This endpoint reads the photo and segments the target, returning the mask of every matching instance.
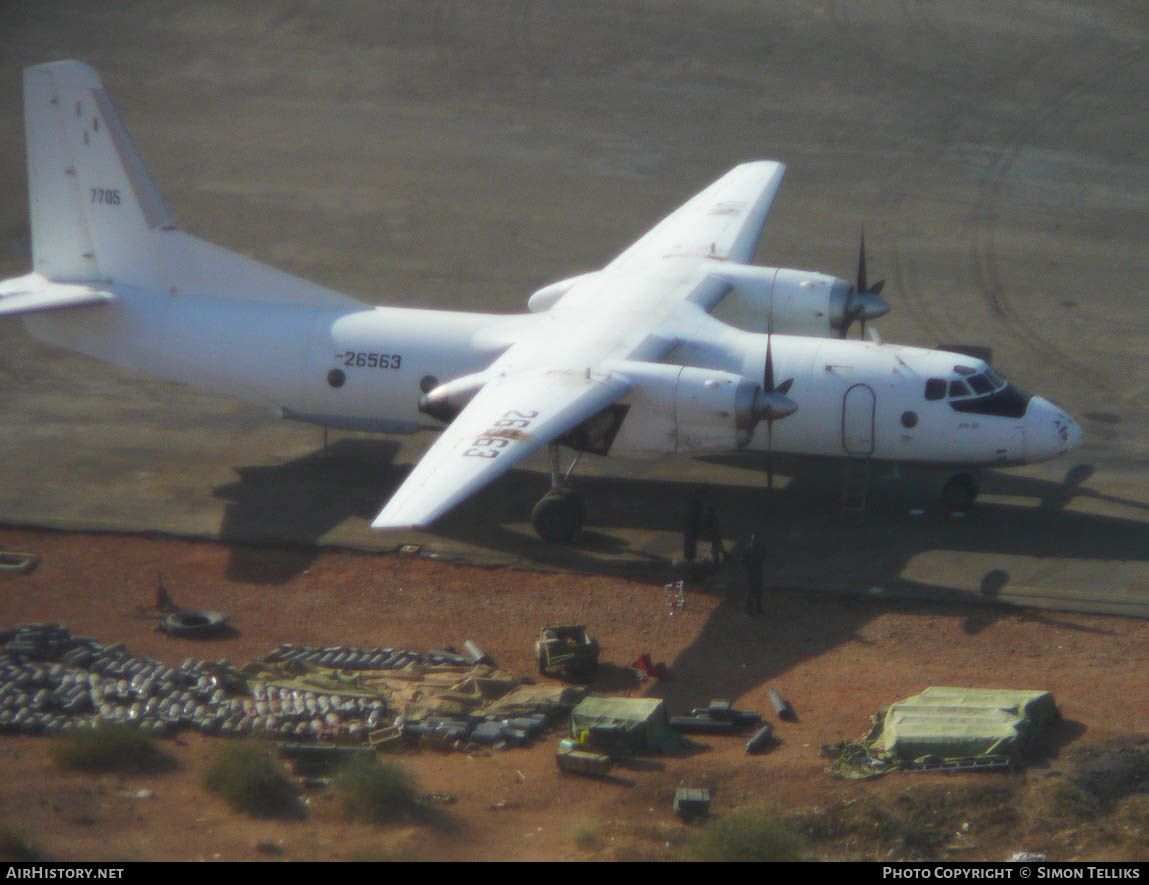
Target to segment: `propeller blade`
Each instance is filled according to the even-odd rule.
[[[771,310],[768,320],[767,348],[765,364],[763,389],[767,396],[772,395],[775,391],[772,352],[772,303]],[[772,493],[773,483],[772,454],[772,426],[773,422],[767,411],[767,432],[768,436],[767,457],[767,469],[768,491]]]
[[[763,390],[768,393],[774,393],[774,378],[772,354],[771,340],[771,336],[768,332],[768,342],[765,363],[763,383]]]
[[[768,491],[772,492],[773,486],[772,450],[772,421],[768,421],[768,437],[767,460]]]
[[[768,490],[772,492],[773,486],[772,429],[774,420],[788,416],[798,409],[798,404],[786,396],[795,381],[793,377],[785,379],[780,386],[775,387],[774,369],[772,349],[772,324],[773,314],[772,306],[768,317],[767,346],[761,395],[755,397],[755,414],[766,419],[768,440],[766,465]]]
[[[863,226],[860,239],[856,285],[850,289],[846,301],[843,319],[839,334],[842,339],[847,338],[849,330],[855,321],[860,321],[860,332],[864,338],[867,320],[879,318],[890,310],[889,304],[879,297],[886,283],[884,279],[877,281],[871,287],[867,280],[867,268]]]

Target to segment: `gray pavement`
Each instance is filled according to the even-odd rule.
[[[973,342],[992,346],[998,370],[1082,419],[1087,443],[1070,461],[987,475],[982,504],[965,517],[946,517],[933,498],[941,476],[877,477],[870,516],[862,526],[837,520],[842,468],[832,463],[779,465],[790,477],[768,500],[760,465],[747,469],[670,460],[640,474],[579,467],[592,525],[577,549],[547,549],[530,532],[529,509],[546,484],[540,461],[514,472],[424,533],[376,535],[366,526],[429,438],[392,439],[337,433],[287,423],[238,403],[130,375],[33,342],[17,320],[0,322],[0,521],[11,524],[158,532],[248,541],[390,550],[410,543],[435,556],[588,570],[627,569],[660,576],[678,549],[684,502],[695,484],[707,481],[730,534],[767,523],[775,578],[786,585],[942,600],[978,600],[1149,615],[1149,315],[1143,290],[1149,275],[1149,19],[1143,1],[960,3],[882,1],[814,4],[698,2],[391,2],[217,4],[11,1],[0,7],[0,186],[0,277],[25,273],[29,265],[20,81],[23,66],[63,57],[83,58],[99,70],[178,223],[187,231],[370,302],[513,312],[541,285],[604,264],[677,204],[739,161],[765,156],[789,164],[757,260],[852,276],[860,226],[865,223],[871,277],[886,277],[894,312],[879,324],[886,339],[910,343]]]

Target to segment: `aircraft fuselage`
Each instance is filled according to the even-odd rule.
[[[777,379],[794,379],[790,394],[801,408],[769,429],[760,421],[748,443],[738,446],[736,423],[719,383],[738,378],[758,384],[768,336],[737,330],[711,319],[716,337],[712,348],[695,344],[691,353],[675,352],[674,363],[615,362],[612,372],[645,372],[643,385],[621,400],[626,415],[609,449],[610,456],[645,461],[669,454],[706,455],[743,449],[783,453],[976,466],[1022,464],[1054,458],[1080,443],[1079,425],[1043,398],[1024,396],[998,378],[986,381],[988,366],[970,356],[866,341],[769,336]],[[285,417],[331,427],[399,433],[444,426],[417,409],[420,395],[441,381],[484,370],[538,315],[504,316],[386,307],[358,311],[187,295],[168,295],[120,287],[112,304],[94,309],[26,315],[28,330],[40,339],[125,367],[268,407]],[[699,409],[692,418],[683,406],[688,400]]]

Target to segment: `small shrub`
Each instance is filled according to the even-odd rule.
[[[208,789],[221,795],[233,808],[254,815],[268,817],[296,817],[302,815],[302,808],[294,789],[267,751],[253,744],[237,744],[225,748],[217,753],[205,771],[203,781]]]
[[[687,843],[683,852],[683,860],[706,862],[750,862],[772,861],[790,862],[801,860],[801,846],[798,837],[771,813],[760,808],[748,807],[709,821],[698,834]]]
[[[1120,804],[1119,808],[1124,819],[1134,826],[1144,829],[1149,827],[1149,796],[1143,795],[1130,796]]]
[[[0,827],[0,861],[11,862],[22,862],[41,861],[45,859],[22,833],[8,827]]]
[[[579,821],[574,826],[572,832],[572,840],[577,848],[584,851],[599,850],[602,846],[602,840],[598,824],[592,821]]]
[[[161,749],[153,738],[133,726],[119,723],[101,723],[91,728],[80,729],[55,738],[49,748],[49,756],[57,765],[66,768],[100,772],[155,772],[168,770],[176,766],[175,760]]]
[[[1072,823],[1081,823],[1099,818],[1104,812],[1103,803],[1093,792],[1069,780],[1056,780],[1046,790],[1045,797],[1053,817]]]
[[[407,844],[391,847],[372,847],[353,851],[350,858],[353,862],[364,863],[408,863],[423,862],[424,858],[416,846]]]
[[[384,822],[408,815],[415,809],[415,783],[407,769],[397,762],[382,762],[376,758],[366,757],[356,757],[342,768],[336,778],[336,788],[340,796],[344,811],[349,818],[374,823]]]

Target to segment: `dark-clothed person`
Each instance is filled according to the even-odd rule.
[[[748,615],[760,614],[764,613],[762,598],[763,594],[764,572],[767,555],[765,544],[757,533],[752,533],[746,541],[742,554],[742,559],[747,572],[748,583],[746,604]]]

